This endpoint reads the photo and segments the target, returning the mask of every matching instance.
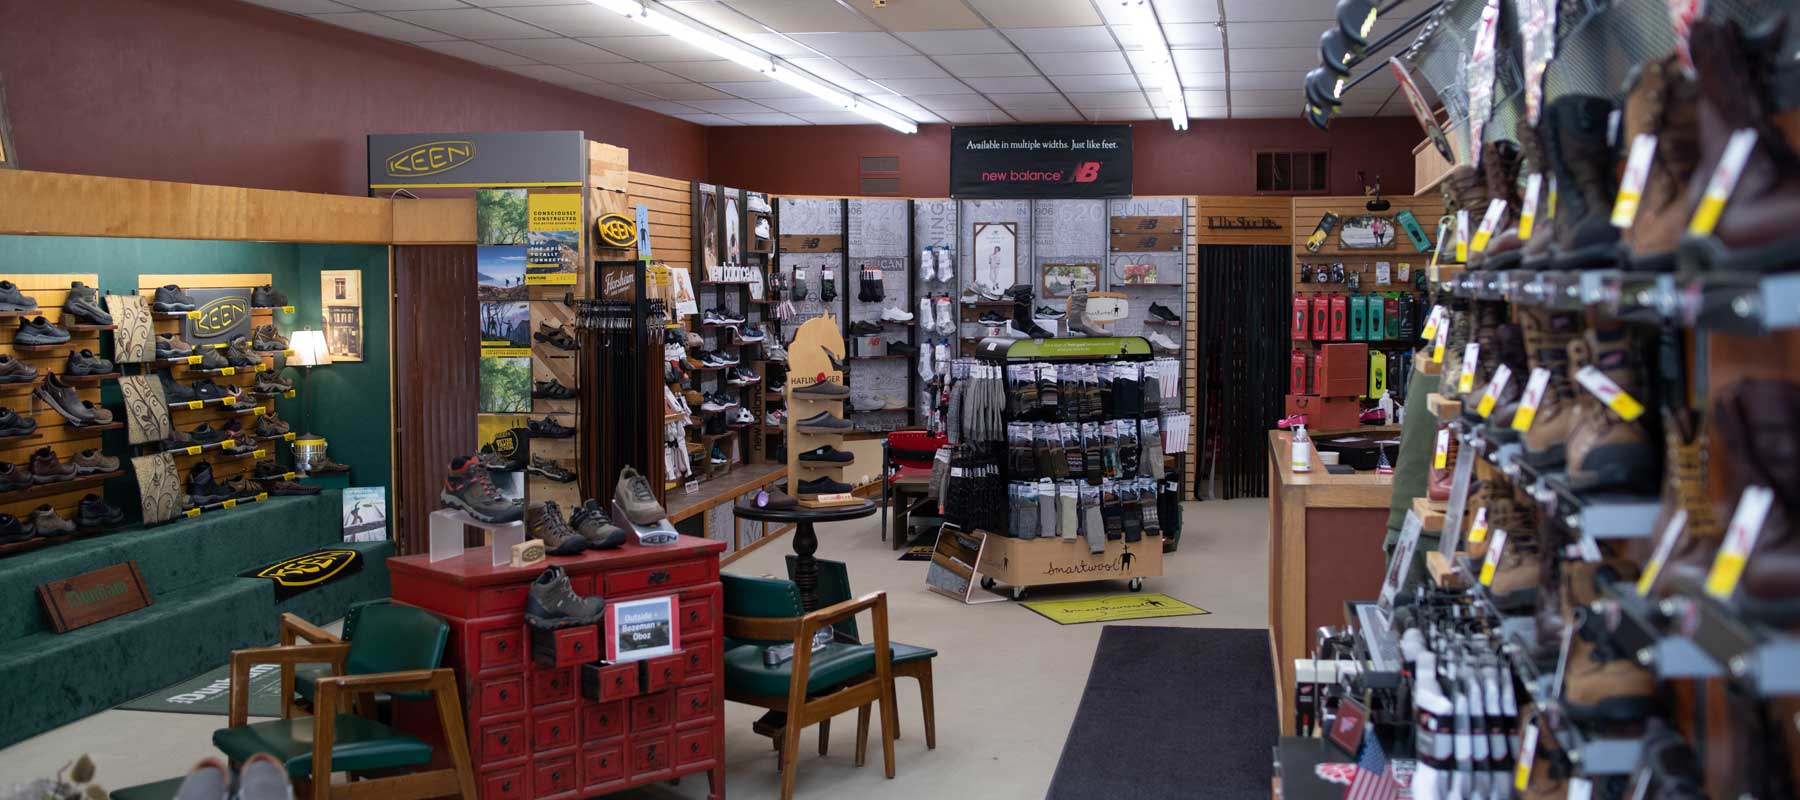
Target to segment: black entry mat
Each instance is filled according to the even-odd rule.
[[[1210,800],[1266,800],[1270,796],[1271,754],[1279,733],[1267,629],[1202,629],[1138,626],[1108,626],[1103,629],[1083,695],[1047,795],[1048,800],[1083,800],[1125,797],[1141,800],[1206,797]]]

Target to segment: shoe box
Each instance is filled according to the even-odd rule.
[[[1360,404],[1355,396],[1322,396],[1314,394],[1297,394],[1286,394],[1285,403],[1286,416],[1305,414],[1308,418],[1307,425],[1308,429],[1329,430],[1347,430],[1357,428],[1360,424]]]
[[[1322,396],[1355,398],[1367,394],[1368,370],[1368,345],[1364,343],[1331,343],[1320,346],[1315,368],[1314,393]]]

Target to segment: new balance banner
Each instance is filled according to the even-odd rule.
[[[1032,125],[1028,126],[958,126],[953,128],[950,185],[953,198],[1100,198],[1132,195],[1132,142],[1130,125]]]

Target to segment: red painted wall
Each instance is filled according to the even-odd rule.
[[[634,170],[681,178],[704,178],[707,165],[707,136],[700,126],[436,53],[231,0],[0,0],[0,67],[21,166],[36,170],[359,195],[366,192],[366,135],[373,132],[584,130],[590,139],[627,147]]]
[[[1380,174],[1386,192],[1409,195],[1413,184],[1413,148],[1424,136],[1411,117],[1334,119],[1328,135],[1298,119],[1194,120],[1189,131],[1177,132],[1166,122],[1134,122],[1134,193],[1141,195],[1211,194],[1244,195],[1255,194],[1254,152],[1260,150],[1329,150],[1329,195],[1354,195],[1363,192],[1356,173],[1363,170],[1371,181]],[[720,127],[708,129],[711,178],[714,182],[781,194],[858,195],[858,159],[863,156],[898,155],[901,161],[901,197],[941,197],[948,194],[949,125],[923,126],[918,134],[909,136],[874,126]]]

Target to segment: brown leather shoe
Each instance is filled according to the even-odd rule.
[[[1672,271],[1676,266],[1675,251],[1693,210],[1688,201],[1689,185],[1699,158],[1698,89],[1675,54],[1644,64],[1623,108],[1624,132],[1622,142],[1627,152],[1640,133],[1656,136],[1656,150],[1641,194],[1634,222],[1621,236],[1627,257],[1622,265],[1635,270]]]
[[[1605,614],[1585,605],[1574,608],[1576,635],[1572,640],[1564,676],[1563,697],[1565,710],[1571,719],[1586,724],[1626,723],[1642,720],[1656,709],[1655,678],[1628,653],[1612,642],[1613,631],[1607,627]]]
[[[81,426],[95,424],[94,414],[84,406],[82,400],[74,388],[59,380],[54,372],[47,372],[43,381],[32,394],[49,406],[72,425]]]
[[[1494,520],[1490,511],[1491,538],[1500,530],[1506,530],[1504,550],[1489,589],[1495,607],[1509,615],[1528,613],[1536,606],[1544,568],[1544,562],[1537,537],[1534,511],[1517,502],[1503,507],[1500,519]]]
[[[27,383],[36,379],[38,373],[35,368],[7,354],[0,354],[0,384],[10,384]]]
[[[1428,471],[1427,482],[1428,498],[1434,502],[1447,501],[1450,494],[1454,471],[1460,445],[1458,437],[1452,432],[1448,437],[1448,447],[1444,468],[1438,468],[1436,460],[1436,441],[1434,437],[1431,453],[1432,460]],[[1439,422],[1436,429],[1441,432],[1448,428],[1448,423]]]
[[[76,524],[59,516],[53,507],[47,504],[42,504],[31,511],[28,521],[37,537],[48,537],[69,535],[76,531]]]
[[[73,480],[77,475],[77,468],[71,463],[64,463],[50,447],[42,447],[32,454],[30,469],[34,483],[41,484]]]
[[[1655,484],[1660,474],[1660,455],[1648,436],[1643,417],[1628,421],[1584,388],[1577,393],[1576,415],[1567,448],[1567,479],[1570,490],[1581,492],[1624,487],[1647,487]],[[1570,349],[1585,348],[1585,353],[1571,356],[1571,362],[1582,361],[1595,367],[1641,404],[1648,401],[1639,355],[1625,323],[1607,322],[1588,328],[1584,339]]]
[[[1523,436],[1526,461],[1537,468],[1553,468],[1565,462],[1566,443],[1571,433],[1575,398],[1571,375],[1576,365],[1571,363],[1570,345],[1580,339],[1581,323],[1578,313],[1553,311],[1537,307],[1519,306],[1515,308],[1525,340],[1529,368],[1545,368],[1550,374],[1549,382],[1529,429]],[[1529,373],[1520,379],[1529,381]]]
[[[1455,392],[1454,396],[1462,402],[1465,412],[1472,414],[1498,362],[1498,330],[1506,320],[1506,303],[1478,300],[1474,304],[1474,317],[1472,339],[1478,345],[1477,362],[1471,387],[1467,393]],[[1460,372],[1455,374],[1460,380]]]
[[[119,469],[120,463],[118,458],[105,455],[98,450],[89,448],[78,453],[70,459],[70,463],[76,468],[79,474],[89,474],[113,472]]]
[[[1728,483],[1729,496],[1740,498],[1745,487],[1760,486],[1773,490],[1775,497],[1743,573],[1734,598],[1744,617],[1786,629],[1800,626],[1800,539],[1792,524],[1800,510],[1800,433],[1800,388],[1784,380],[1745,380],[1726,388],[1719,399],[1716,420],[1724,451],[1733,457]]]

